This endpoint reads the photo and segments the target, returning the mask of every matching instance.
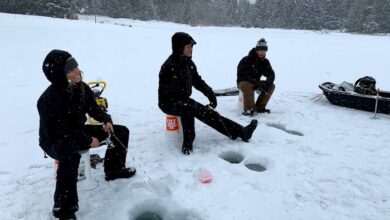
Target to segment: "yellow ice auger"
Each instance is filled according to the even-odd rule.
[[[98,106],[105,112],[107,112],[108,106],[107,98],[101,97],[101,95],[106,87],[106,82],[102,81],[94,81],[92,82],[88,82],[88,84],[92,90],[95,96],[95,99]],[[87,120],[86,124],[95,125],[99,125],[103,123],[97,121],[91,117],[87,114]]]

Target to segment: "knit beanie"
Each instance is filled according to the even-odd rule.
[[[73,70],[73,69],[78,67],[78,64],[74,57],[69,57],[66,62],[64,68],[64,73],[66,74]]]
[[[267,43],[265,39],[263,38],[262,38],[257,42],[256,46],[256,50],[258,50],[256,51],[263,50],[267,51],[268,49]]]

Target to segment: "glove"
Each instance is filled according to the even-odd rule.
[[[253,92],[254,90],[257,94],[261,95],[262,92],[259,84],[254,84],[253,87]]]
[[[272,86],[274,84],[271,82],[266,82],[264,88],[265,91],[268,92]]]
[[[208,105],[214,109],[217,107],[217,100],[215,94],[213,93],[214,94],[210,94],[208,97],[210,104]]]

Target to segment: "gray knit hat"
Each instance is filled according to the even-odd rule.
[[[268,49],[267,43],[265,39],[263,38],[262,38],[257,42],[256,47],[257,52],[259,50],[263,50],[267,51]]]
[[[73,70],[73,69],[78,67],[78,63],[77,62],[73,57],[69,57],[66,62],[64,68],[64,70],[65,74],[66,74]]]

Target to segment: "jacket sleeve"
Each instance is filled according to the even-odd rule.
[[[95,97],[90,87],[86,84],[84,84],[85,94],[86,101],[88,106],[88,110],[87,113],[96,120],[104,123],[108,122],[112,123],[112,120],[110,115],[105,112],[98,106],[96,102]]]
[[[266,80],[266,87],[268,87],[268,88],[274,83],[275,77],[275,73],[268,59],[267,58],[265,68],[264,75],[267,79]]]
[[[77,144],[81,146],[88,146],[91,142],[91,137],[82,130],[78,129],[72,129],[67,126],[65,121],[67,120],[66,117],[65,112],[63,112],[63,108],[60,103],[59,99],[46,97],[41,97],[38,101],[37,106],[40,118],[40,126],[42,131],[46,137],[50,139],[54,143],[62,144],[65,143],[73,143]]]
[[[215,95],[212,89],[201,77],[198,73],[195,64],[192,64],[193,69],[192,72],[192,84],[195,88],[201,92],[207,97],[214,97]]]
[[[244,57],[239,63],[237,69],[237,81],[247,81],[252,83],[253,84],[257,84],[258,82],[259,81],[252,77],[251,71],[249,59],[248,57]]]

